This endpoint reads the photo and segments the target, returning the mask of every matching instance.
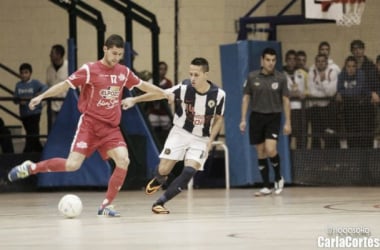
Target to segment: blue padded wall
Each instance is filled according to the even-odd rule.
[[[260,68],[260,59],[263,48],[271,47],[277,51],[278,55],[276,69],[281,70],[281,64],[282,60],[281,53],[281,44],[274,41],[240,41],[233,44],[221,45],[220,50],[223,88],[226,92],[225,127],[226,141],[230,154],[230,176],[231,186],[244,186],[253,184],[262,181],[257,164],[257,156],[254,147],[249,144],[248,130],[243,136],[240,132],[239,127],[241,112],[241,104],[243,93],[243,84],[249,72]],[[291,183],[291,169],[288,136],[280,135],[278,148],[281,159],[282,173],[287,183]],[[271,171],[271,177],[273,180],[273,174]]]

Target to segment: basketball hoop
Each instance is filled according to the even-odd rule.
[[[361,22],[361,18],[364,11],[365,5],[365,0],[335,0],[332,2],[337,3],[342,5],[343,12],[342,16],[338,17],[337,16],[336,23],[339,27],[340,26],[350,27],[354,25],[359,25]]]

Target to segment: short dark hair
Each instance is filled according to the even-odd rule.
[[[289,56],[293,55],[296,56],[297,54],[295,50],[291,49],[292,50],[288,50],[285,55],[285,59],[286,61],[289,57]]]
[[[31,64],[27,63],[22,63],[19,67],[19,71],[21,74],[21,71],[26,70],[28,70],[31,74],[32,72],[32,68]]]
[[[262,58],[264,58],[266,54],[271,55],[277,56],[277,54],[275,50],[272,48],[269,47],[265,48],[262,52],[262,56],[261,54]]]
[[[208,72],[209,70],[209,65],[208,61],[204,58],[200,57],[196,57],[198,58],[194,58],[191,62],[191,65],[201,66],[203,70],[203,72]]]
[[[307,55],[305,51],[301,50],[300,50],[296,52],[296,56],[303,56],[307,57]]]
[[[164,61],[160,61],[158,64],[159,66],[164,65],[166,68],[167,69],[168,67],[167,63]]]
[[[316,55],[315,60],[318,60],[316,59],[322,57],[326,59],[327,62],[328,60],[328,59],[327,55],[323,54],[320,54],[320,53]]]
[[[60,44],[56,44],[52,46],[52,50],[53,50],[62,57],[64,57],[65,53],[65,51],[64,47]]]
[[[106,40],[104,45],[108,48],[116,47],[117,48],[124,48],[124,40],[121,36],[116,34],[111,34]]]
[[[376,58],[376,63],[380,62],[380,56],[379,54]]]
[[[345,64],[350,61],[355,61],[353,62],[357,63],[357,59],[353,56],[348,56],[345,60]]]
[[[361,40],[353,40],[350,45],[351,52],[355,47],[364,49],[365,47],[365,43]]]
[[[323,41],[319,43],[318,50],[320,50],[322,46],[328,46],[330,49],[330,45],[327,41]]]

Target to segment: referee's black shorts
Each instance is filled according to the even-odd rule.
[[[267,113],[269,114],[255,112],[251,112],[250,117],[249,124],[249,128],[250,144],[255,145],[263,143],[267,139],[271,139],[278,140],[280,131],[282,113]]]

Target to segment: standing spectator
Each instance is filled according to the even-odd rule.
[[[49,87],[54,85],[65,80],[68,76],[68,63],[66,59],[64,59],[65,51],[64,47],[59,44],[51,46],[50,57],[51,64],[48,66],[46,74],[47,81],[46,82]],[[61,108],[64,101],[52,101],[51,104],[52,113],[51,114],[51,124],[55,124],[54,123]],[[62,98],[66,97],[67,92],[64,92],[56,96]]]
[[[296,65],[297,69],[302,69],[307,73],[309,69],[308,70],[307,63],[307,55],[305,51],[301,50],[300,50],[296,52]]]
[[[296,52],[293,50],[289,50],[286,54],[285,59],[285,63],[284,72],[287,77],[290,101],[291,113],[291,118],[292,130],[291,139],[295,139],[295,144],[297,149],[302,149],[306,148],[307,136],[307,124],[302,100],[306,95],[307,77],[307,73],[302,69],[296,68]]]
[[[337,83],[338,73],[332,66],[328,64],[328,57],[324,54],[318,54],[315,58],[315,67],[310,68],[308,76],[309,93],[311,97],[322,98],[326,100],[317,100],[309,101],[310,110],[309,110],[312,133],[312,148],[322,148],[321,139],[324,139],[324,148],[337,148],[338,146],[336,131],[336,114],[335,105],[327,98],[335,96],[337,89]]]
[[[363,147],[363,140],[361,131],[363,128],[363,121],[366,116],[361,109],[362,104],[366,102],[370,99],[370,91],[365,83],[364,74],[357,66],[357,62],[355,56],[350,56],[346,58],[344,67],[338,78],[338,86],[337,101],[343,103],[343,111],[344,123],[343,121],[344,130],[347,135],[347,143],[349,148],[359,147]]]
[[[331,52],[331,48],[330,44],[326,41],[321,41],[318,47],[318,54],[322,55],[326,55],[326,56],[328,59],[328,65],[329,69],[336,71],[337,75],[341,72],[340,68],[333,60],[330,56]],[[314,70],[316,66],[314,63],[310,68],[309,70]]]
[[[281,174],[280,159],[277,149],[277,142],[279,137],[281,124],[282,112],[284,111],[285,115],[284,134],[291,134],[291,128],[289,94],[286,76],[281,72],[275,70],[277,55],[275,50],[271,48],[265,48],[262,53],[261,58],[261,69],[256,71],[250,72],[245,83],[241,112],[241,121],[239,127],[241,132],[244,133],[246,129],[246,117],[249,105],[251,110],[249,121],[249,129],[250,143],[255,146],[258,158],[258,164],[264,187],[254,194],[260,196],[268,195],[272,193],[269,182],[269,174],[268,157],[273,167],[275,175],[275,194],[280,194],[284,186],[284,179]]]
[[[148,109],[148,117],[151,125],[155,131],[162,144],[164,142],[168,134],[172,124],[172,122],[169,114],[171,112],[167,104],[161,100],[157,100],[159,101],[155,101],[147,103]],[[167,89],[173,87],[172,81],[166,77],[168,66],[166,62],[162,61],[159,64],[159,82],[158,86],[163,89]]]
[[[353,40],[350,45],[351,53],[355,57],[357,61],[358,69],[361,69],[364,73],[364,79],[365,83],[371,91],[371,100],[363,100],[361,107],[361,111],[365,116],[363,121],[363,125],[361,133],[364,147],[374,147],[374,142],[375,116],[375,109],[374,105],[378,100],[377,88],[376,84],[376,67],[372,60],[368,58],[365,54],[365,45],[363,41],[359,40]]]
[[[20,65],[19,70],[21,78],[21,81],[17,82],[16,84],[14,97],[16,98],[16,101],[19,105],[19,112],[24,128],[26,132],[26,139],[25,146],[23,152],[41,152],[43,148],[39,138],[40,132],[40,128],[39,126],[42,108],[41,104],[37,105],[35,109],[30,109],[28,105],[31,99],[36,96],[40,94],[47,89],[46,85],[37,80],[31,79],[32,71],[32,66],[28,63],[24,63]]]
[[[172,95],[166,93],[161,89],[138,78],[128,67],[118,64],[124,53],[124,40],[121,36],[113,34],[107,38],[103,47],[104,57],[98,61],[85,64],[75,72],[67,79],[51,87],[45,92],[30,100],[29,106],[32,110],[38,106],[42,100],[66,91],[70,88],[82,88],[78,103],[78,107],[81,115],[69,155],[67,159],[57,157],[35,163],[28,160],[13,168],[8,175],[8,179],[12,182],[38,173],[53,172],[69,172],[78,170],[87,156],[88,158],[97,149],[104,160],[112,158],[116,166],[110,178],[106,195],[98,209],[98,216],[120,217],[120,213],[114,209],[112,203],[123,184],[126,176],[129,163],[129,157],[127,147],[119,126],[121,117],[121,104],[124,108],[122,97],[124,87],[130,90],[136,87],[146,92],[173,99]]]
[[[167,91],[175,94],[175,107],[174,124],[165,143],[164,148],[160,155],[160,162],[154,178],[146,185],[146,194],[152,194],[159,190],[162,185],[167,181],[167,177],[178,161],[184,161],[185,166],[179,176],[170,183],[165,192],[152,206],[152,211],[157,214],[168,214],[169,210],[163,206],[164,204],[179,194],[193,177],[197,171],[202,169],[212,145],[223,124],[223,118],[225,106],[225,92],[207,79],[209,68],[208,60],[199,57],[192,60],[189,68],[190,79],[185,79],[179,84]],[[139,97],[130,98],[131,106],[138,102],[147,101],[148,95],[138,96]]]
[[[375,122],[374,141],[374,148],[379,148],[380,146],[380,55],[378,55],[376,59],[376,84],[372,90],[373,90],[371,98],[371,102],[374,104],[375,108]]]

